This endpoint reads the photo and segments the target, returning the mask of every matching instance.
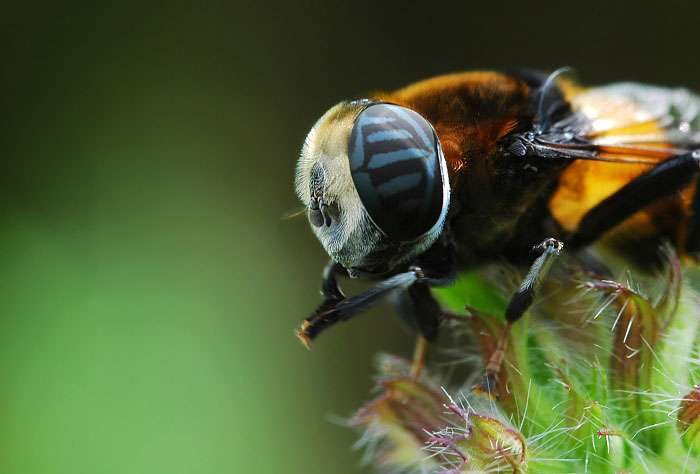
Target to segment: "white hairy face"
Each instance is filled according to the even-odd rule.
[[[348,156],[348,141],[355,120],[362,109],[362,104],[343,102],[333,107],[320,118],[306,138],[297,167],[295,184],[297,195],[308,210],[312,207],[312,194],[322,198],[330,217],[330,225],[310,226],[331,258],[347,268],[359,266],[382,237],[381,233],[372,222],[367,213],[355,188],[350,172]],[[312,180],[313,175],[322,179]]]

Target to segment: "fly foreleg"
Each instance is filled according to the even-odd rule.
[[[448,283],[452,279],[444,278],[436,278],[426,275],[420,267],[412,267],[406,272],[397,274],[383,281],[366,291],[356,296],[345,299],[337,284],[334,273],[336,269],[335,265],[329,264],[324,271],[324,278],[322,286],[323,303],[310,318],[305,320],[297,334],[308,349],[320,332],[341,321],[345,321],[368,309],[376,303],[397,291],[409,288],[416,283],[420,283],[430,286],[440,286]]]

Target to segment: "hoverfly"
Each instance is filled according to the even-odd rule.
[[[697,185],[700,157],[700,97],[684,89],[672,89],[628,83],[586,89],[562,76],[563,69],[547,75],[527,70],[509,72],[468,72],[442,76],[415,83],[393,93],[378,93],[367,99],[339,103],[324,114],[311,130],[303,147],[296,171],[296,191],[307,210],[311,227],[331,258],[322,276],[322,304],[297,333],[308,348],[321,331],[340,321],[347,320],[390,294],[402,291],[404,316],[412,319],[426,341],[435,339],[442,312],[429,287],[452,284],[460,270],[501,259],[520,264],[526,262],[534,244],[540,253],[506,310],[506,331],[487,368],[487,383],[492,383],[499,368],[509,327],[526,312],[548,267],[563,245],[575,252],[600,239],[643,261],[649,247],[656,251],[660,240],[669,239],[683,255],[700,252],[700,189]],[[337,276],[381,279],[375,287],[347,299],[338,286]]]

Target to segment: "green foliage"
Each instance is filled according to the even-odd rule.
[[[498,382],[500,397],[495,402],[474,394],[471,389],[476,379],[461,387],[425,374],[418,379],[408,377],[408,363],[394,357],[382,357],[379,380],[384,394],[358,413],[352,423],[365,428],[364,443],[375,447],[377,464],[394,472],[438,472],[446,474],[473,472],[593,472],[597,473],[696,472],[700,469],[700,390],[696,385],[698,374],[698,302],[696,294],[685,287],[681,292],[682,270],[674,256],[662,278],[645,278],[624,284],[567,269],[560,283],[548,282],[538,302],[512,330]],[[445,306],[455,308],[458,301],[469,301],[466,313],[450,314],[447,332],[463,332],[468,340],[463,346],[477,351],[472,358],[487,362],[504,327],[502,318],[489,313],[495,310],[501,315],[511,288],[471,271],[459,285],[439,292]]]

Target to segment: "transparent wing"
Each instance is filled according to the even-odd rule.
[[[579,159],[637,164],[655,164],[665,159],[682,154],[700,146],[700,96],[681,88],[674,89],[630,83],[621,83],[603,87],[570,91],[568,99],[571,103],[573,114],[558,122],[553,123],[532,140],[534,144],[561,156]]]

